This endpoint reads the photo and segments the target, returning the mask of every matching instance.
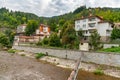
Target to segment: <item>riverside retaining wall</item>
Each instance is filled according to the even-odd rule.
[[[120,67],[120,54],[114,53],[116,54],[112,53],[105,53],[91,52],[84,52],[83,51],[84,55],[82,55],[82,61],[86,62],[90,62],[98,64],[101,64],[113,66]],[[48,55],[54,56],[62,58],[66,58],[67,56],[68,59],[72,59],[75,60],[79,59],[82,53],[81,51],[70,50],[58,49],[43,48],[32,47],[18,46],[13,46],[14,49],[23,50],[28,52],[39,53],[40,52],[44,53],[48,53]]]

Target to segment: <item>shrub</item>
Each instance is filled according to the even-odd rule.
[[[8,37],[4,34],[2,33],[0,33],[0,45],[5,46],[3,47],[8,47],[9,41]]]
[[[9,48],[8,53],[15,53],[17,51],[14,49],[10,49]]]
[[[46,55],[43,53],[36,53],[35,58],[38,59]]]
[[[21,54],[21,56],[27,56],[25,54]]]
[[[40,41],[37,43],[35,44],[38,46],[42,46],[42,42]]]
[[[52,33],[49,38],[49,46],[56,47],[60,47],[61,45],[60,39],[58,35],[56,34],[58,33]]]
[[[45,37],[42,41],[42,42],[44,45],[48,45],[49,43],[49,38]]]
[[[96,69],[93,73],[97,75],[103,75],[105,73],[100,69]]]

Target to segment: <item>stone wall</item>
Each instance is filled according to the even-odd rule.
[[[119,67],[120,65],[120,54],[115,53],[117,54],[111,53],[105,53],[91,52],[82,52],[84,53],[82,57],[82,61],[86,62],[90,62],[98,64],[102,64],[106,65],[115,66]],[[66,58],[67,56],[68,59],[72,59],[75,60],[79,59],[82,53],[81,51],[70,50],[58,49],[43,48],[32,47],[18,46],[13,46],[14,49],[22,50],[30,52],[37,53],[41,52],[44,53],[48,53],[48,55],[50,55],[62,58]]]

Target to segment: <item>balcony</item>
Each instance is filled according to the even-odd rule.
[[[95,25],[94,27],[88,27],[88,30],[96,30],[96,29]]]
[[[94,23],[95,25],[97,21],[89,21],[88,24]]]

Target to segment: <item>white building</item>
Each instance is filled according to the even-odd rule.
[[[17,34],[24,34],[25,32],[26,26],[28,25],[24,24],[21,24],[23,25],[19,25],[17,28]]]
[[[82,30],[85,37],[85,39],[89,40],[88,39],[89,37],[94,30],[95,30],[99,33],[101,37],[101,41],[105,42],[109,40],[110,38],[111,33],[113,28],[113,24],[107,21],[104,21],[101,17],[97,16],[90,16],[88,17],[84,17],[80,19],[75,20],[75,30],[77,31]]]

